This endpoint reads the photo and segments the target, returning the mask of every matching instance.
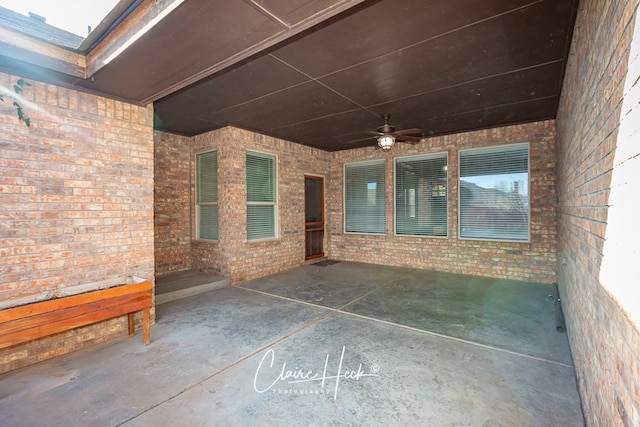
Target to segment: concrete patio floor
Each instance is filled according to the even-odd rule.
[[[343,262],[326,267],[309,265],[256,280],[199,294],[157,306],[157,320],[151,331],[152,344],[143,347],[139,334],[131,340],[125,337],[11,372],[0,376],[0,426],[245,426],[336,425],[399,426],[415,425],[444,426],[584,426],[566,334],[556,332],[553,306],[548,299],[552,286],[457,275],[420,270]]]

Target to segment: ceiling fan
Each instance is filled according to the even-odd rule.
[[[415,128],[395,131],[395,127],[389,123],[390,115],[389,113],[385,113],[382,117],[384,121],[383,125],[377,128],[377,132],[371,132],[379,136],[377,138],[378,146],[387,152],[396,142],[414,142],[412,143],[420,142],[424,134],[424,133],[421,129]]]

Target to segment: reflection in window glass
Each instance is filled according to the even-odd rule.
[[[367,200],[369,205],[375,205],[376,203],[376,196],[377,182],[369,182],[367,185]]]
[[[528,143],[506,146],[460,152],[459,208],[460,222],[460,238],[499,240],[529,241],[529,188]]]

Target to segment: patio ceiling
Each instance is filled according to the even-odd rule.
[[[376,145],[369,133],[382,124],[380,116],[389,112],[396,129],[421,128],[426,137],[555,118],[567,59],[578,0],[383,0],[375,1],[349,0],[186,0],[137,41],[110,62],[104,60],[139,28],[171,1],[142,1],[122,22],[88,52],[84,78],[67,78],[63,69],[59,80],[83,89],[142,104],[154,102],[157,129],[190,136],[231,125],[330,151]]]

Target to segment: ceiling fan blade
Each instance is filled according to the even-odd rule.
[[[395,131],[395,127],[389,123],[390,114],[386,113],[382,117],[385,123],[375,131],[365,131],[365,133],[371,135],[370,137],[356,139],[345,142],[347,145],[356,144],[363,141],[368,141],[378,137],[388,135],[393,137],[398,142],[405,142],[416,143],[421,141],[424,136],[424,131],[418,128],[414,128]],[[385,149],[388,150],[394,144],[391,142],[390,146]],[[378,145],[374,145],[374,149],[378,149],[379,141]]]
[[[407,135],[397,135],[396,137],[396,141],[401,142],[411,142],[416,143],[421,141],[422,137],[413,136]]]
[[[400,130],[395,132],[394,133],[394,134],[399,135],[421,136],[424,134],[423,129],[413,128],[411,129]]]
[[[350,140],[345,143],[350,144],[352,144],[364,141],[371,140],[375,140],[376,136],[376,135],[380,135],[378,133],[374,133],[373,135],[366,137],[353,140]]]

